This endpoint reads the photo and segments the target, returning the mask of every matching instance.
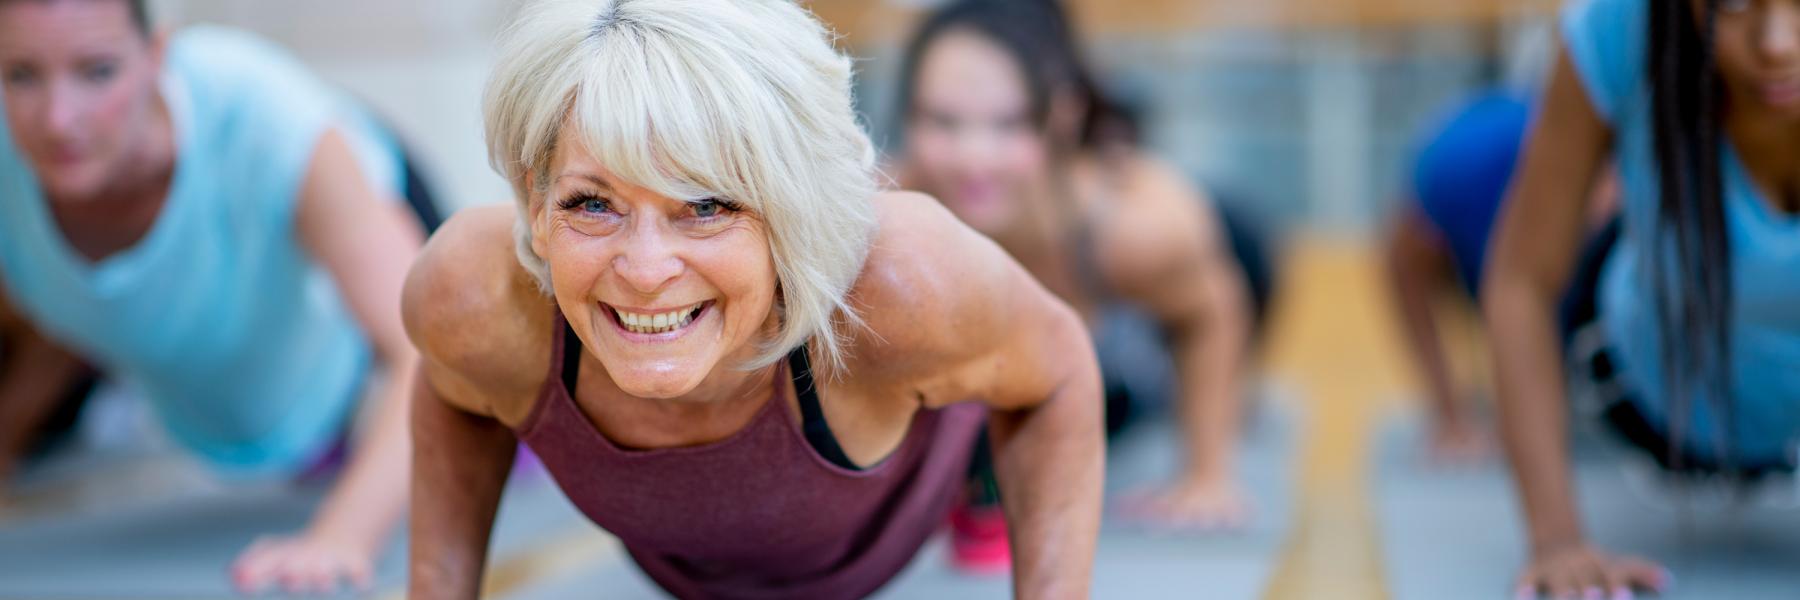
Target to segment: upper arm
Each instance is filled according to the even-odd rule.
[[[441,400],[464,411],[512,422],[522,420],[521,403],[512,401],[530,395],[547,365],[548,352],[531,333],[539,324],[525,295],[536,292],[520,289],[534,284],[519,280],[521,268],[510,256],[510,210],[506,207],[480,207],[462,210],[447,220],[427,245],[405,279],[401,310],[407,335],[420,352],[423,376],[419,384],[429,386]],[[548,298],[537,298],[544,307],[547,314]]]
[[[1177,328],[1198,323],[1210,316],[1232,313],[1241,318],[1244,275],[1231,255],[1214,207],[1201,191],[1171,167],[1145,159],[1134,167],[1128,208],[1111,212],[1097,241],[1098,258],[1108,285],[1153,314],[1167,326]]]
[[[1491,268],[1487,269],[1489,282],[1513,277],[1542,291],[1559,289],[1568,276],[1583,236],[1590,193],[1612,145],[1612,132],[1585,93],[1567,51],[1561,51],[1537,111],[1497,226]]]
[[[378,348],[386,354],[405,351],[405,337],[400,320],[400,294],[407,271],[417,254],[424,235],[420,226],[403,205],[377,191],[362,171],[343,135],[337,129],[328,129],[319,139],[299,190],[296,222],[297,234],[311,255],[329,272],[345,300]]]
[[[925,406],[937,406],[977,399],[995,408],[1014,409],[1037,405],[1073,378],[1097,372],[1091,343],[1078,314],[1045,289],[997,245],[966,227],[933,199],[917,194],[886,194],[881,202],[882,224],[868,266],[852,300],[863,307],[872,338],[867,354],[856,359],[857,365],[904,380]]]

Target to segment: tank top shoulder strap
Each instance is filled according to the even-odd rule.
[[[830,463],[848,470],[862,470],[849,459],[836,439],[825,418],[812,374],[807,346],[803,344],[788,353],[787,360],[802,418],[802,430],[806,440],[812,448]]]

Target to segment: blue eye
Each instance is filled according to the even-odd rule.
[[[693,202],[688,203],[695,216],[701,219],[710,219],[741,210],[740,206],[727,200],[716,198],[709,198]]]
[[[1750,9],[1752,4],[1751,0],[1719,0],[1716,5],[1716,9],[1720,12],[1725,13],[1738,13],[1746,11]]]
[[[704,218],[708,218],[716,216],[722,212],[724,208],[721,204],[714,200],[708,199],[693,204],[693,207],[695,215]]]
[[[578,194],[560,200],[557,204],[562,210],[579,210],[583,213],[594,215],[610,212],[610,203],[606,200],[590,194]]]

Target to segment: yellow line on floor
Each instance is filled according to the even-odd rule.
[[[1278,303],[1274,310],[1266,363],[1273,374],[1297,384],[1304,405],[1294,526],[1266,595],[1267,600],[1387,598],[1368,478],[1371,440],[1375,427],[1409,381],[1374,244],[1364,239],[1312,235],[1298,237],[1288,251]]]

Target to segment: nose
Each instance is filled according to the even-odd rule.
[[[956,164],[966,167],[979,163],[983,158],[991,156],[995,148],[994,140],[995,136],[979,127],[966,126],[959,129],[956,133],[955,151],[956,155]]]
[[[1770,6],[1757,32],[1756,46],[1759,53],[1765,60],[1778,65],[1788,66],[1800,59],[1800,7],[1791,2],[1777,2]]]
[[[678,255],[675,247],[667,238],[671,235],[656,218],[635,218],[625,233],[624,248],[613,260],[613,269],[632,291],[646,295],[654,295],[662,291],[678,278],[685,269],[685,263]]]
[[[79,96],[69,83],[51,83],[43,108],[44,113],[42,121],[53,139],[63,141],[72,138],[81,119],[82,112]]]

